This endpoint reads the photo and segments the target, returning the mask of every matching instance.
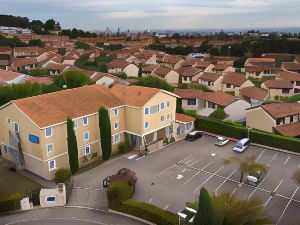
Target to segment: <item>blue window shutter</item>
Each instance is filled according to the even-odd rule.
[[[39,144],[39,137],[35,136],[36,135],[29,134],[29,141],[35,144]]]

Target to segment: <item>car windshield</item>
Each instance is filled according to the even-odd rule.
[[[242,149],[243,146],[242,146],[241,142],[237,142],[234,147],[237,148]]]

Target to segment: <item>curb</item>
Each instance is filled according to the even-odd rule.
[[[108,208],[108,212],[119,215],[123,215],[122,216],[137,220],[138,221],[142,222],[149,225],[156,225],[153,223],[140,218],[133,216],[129,214],[124,213],[117,211],[109,209]]]

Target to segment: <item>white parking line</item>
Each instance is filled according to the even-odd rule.
[[[217,173],[222,169],[225,167],[223,166],[221,167],[211,175],[200,185],[192,192],[194,193],[207,182],[214,176],[217,174],[215,173]]]
[[[152,202],[154,198],[152,198],[147,202],[150,203]]]
[[[164,208],[164,210],[167,210],[169,206],[169,204],[167,204]]]
[[[266,175],[263,179],[259,184],[257,187],[256,186],[252,193],[248,196],[248,199],[250,199],[252,195],[256,192],[263,182],[267,177],[269,174],[266,174]]]
[[[292,200],[299,188],[299,185],[294,192],[291,198],[287,204],[281,215],[278,220],[277,219],[276,225],[280,223],[278,222],[280,222],[288,207]]]
[[[266,150],[264,149],[255,161],[258,161],[259,159],[263,154]]]
[[[282,179],[274,190],[273,192],[276,192],[279,187],[283,181],[283,179]],[[271,195],[265,204],[264,206],[265,208],[273,196]]]
[[[271,160],[271,162],[277,157],[278,153],[276,153]]]
[[[170,169],[176,166],[177,164],[176,163],[171,166],[162,171],[156,175],[156,177],[159,176]],[[185,160],[189,159],[189,158],[193,156],[191,155],[187,157],[180,161],[179,163],[181,163]]]
[[[185,182],[182,184],[184,185],[188,183],[190,181],[196,176],[200,173],[202,172],[200,171],[205,169],[210,165],[212,165],[210,164],[214,162],[212,161],[206,165],[199,171],[191,177]]]
[[[284,163],[285,166],[290,158],[290,156],[288,156],[288,157]]]
[[[215,193],[217,196],[217,192],[220,187],[223,186],[223,185],[228,179],[229,178],[237,171],[237,169],[235,170],[222,182],[217,188],[216,190],[215,188]]]

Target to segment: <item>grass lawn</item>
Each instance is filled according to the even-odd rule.
[[[9,162],[0,156],[0,196],[13,193],[18,192],[24,193],[38,188],[42,186],[39,184],[26,177],[22,175],[17,172],[9,170],[10,166]]]

